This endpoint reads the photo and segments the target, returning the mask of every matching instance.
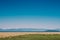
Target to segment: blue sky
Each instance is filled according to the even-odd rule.
[[[49,29],[60,28],[60,0],[0,0],[0,28],[45,28]]]

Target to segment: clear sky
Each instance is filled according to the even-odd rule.
[[[60,0],[0,0],[0,28],[44,28],[47,29],[45,28],[49,29],[60,28]]]

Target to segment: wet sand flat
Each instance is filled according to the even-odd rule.
[[[0,32],[0,38],[5,37],[15,36],[22,35],[34,34],[60,34],[60,32]]]

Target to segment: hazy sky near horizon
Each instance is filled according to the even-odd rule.
[[[60,0],[0,0],[0,28],[44,28],[47,29],[45,28],[49,29],[60,28]]]

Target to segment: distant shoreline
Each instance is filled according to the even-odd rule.
[[[44,32],[42,31],[0,31],[1,32]]]

